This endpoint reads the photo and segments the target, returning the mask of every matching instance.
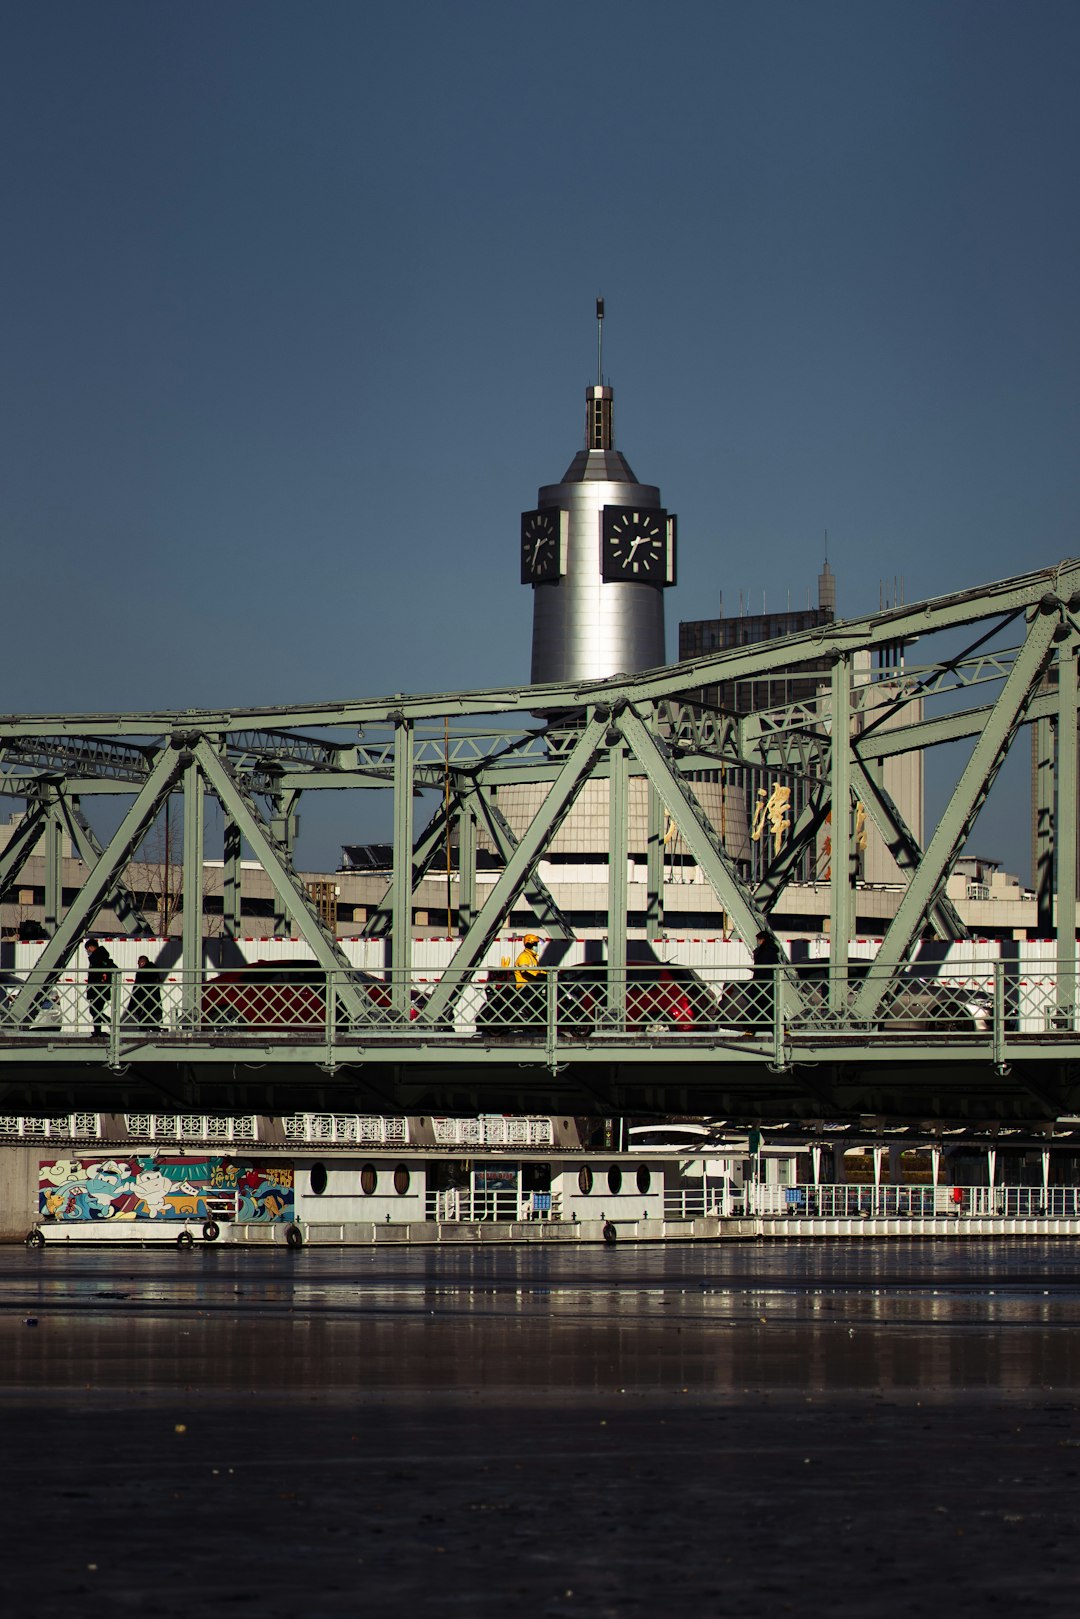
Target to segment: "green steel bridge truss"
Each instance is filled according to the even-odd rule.
[[[1077,738],[1080,560],[1004,581],[624,678],[282,708],[0,718],[0,793],[25,801],[26,814],[0,859],[0,893],[14,887],[31,853],[43,852],[47,942],[31,980],[11,992],[0,1034],[0,1093],[128,1079],[154,1086],[247,1086],[356,1086],[391,1105],[466,1107],[483,1097],[607,1106],[632,1099],[653,1105],[725,1100],[746,1116],[821,1110],[1062,1113],[1080,1101],[1080,1039],[1076,1034]],[[134,936],[152,932],[126,877],[143,839],[174,794],[183,800],[183,961],[202,962],[204,806],[210,794],[224,812],[224,933],[240,935],[240,855],[260,862],[291,925],[338,987],[343,1023],[361,1028],[370,1007],[294,864],[293,837],[302,795],[332,789],[393,794],[393,877],[366,929],[389,939],[388,994],[401,1026],[397,1042],[339,1041],[333,1050],[264,1039],[251,1064],[231,1045],[141,1041],[138,1063],[117,1048],[75,1055],[64,1043],[23,1038],[45,985],[57,981],[105,905]],[[626,992],[628,787],[634,777],[648,784],[648,936],[662,935],[664,824],[674,824],[736,933],[751,946],[829,820],[829,1029],[809,1044],[771,1037],[750,1046],[717,1039],[679,1045],[635,1037],[586,1057],[545,1039],[526,1041],[513,1057],[483,1038],[432,1046],[424,1036],[454,1020],[456,1003],[522,895],[548,937],[573,933],[539,867],[589,780],[606,780],[609,798],[608,995],[616,1020]],[[946,1049],[889,1027],[889,998],[924,937],[964,940],[965,930],[945,888],[1013,743],[1032,726],[1039,934],[1056,938],[1054,1014],[1043,1039],[1009,1047],[1009,1036]],[[695,775],[739,767],[802,783],[802,807],[779,853],[755,883],[746,881],[692,790]],[[446,847],[448,827],[458,852],[457,946],[418,1018],[410,1000],[414,893]],[[906,877],[906,888],[884,933],[873,975],[847,977],[856,903],[856,809],[860,804]],[[884,785],[888,759],[958,743],[966,754],[943,814],[922,848]],[[703,701],[703,693],[729,683],[771,680],[811,663],[821,671],[819,697],[742,716]],[[498,808],[498,789],[523,782],[548,788],[530,825],[515,832]],[[124,809],[115,832],[102,844],[82,808],[94,795],[119,795]],[[62,906],[61,852],[66,833],[89,870],[74,903]],[[477,886],[477,835],[484,827],[502,858],[495,882]],[[806,1001],[797,973],[785,970],[780,1004],[795,1025]],[[414,826],[416,794],[436,789],[440,807],[425,829]],[[201,992],[194,972],[185,991],[190,1015]]]

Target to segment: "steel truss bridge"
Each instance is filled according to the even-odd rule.
[[[451,1112],[497,1109],[713,1113],[759,1119],[869,1115],[1046,1121],[1080,1110],[1080,1040],[1076,1022],[1077,744],[1080,560],[1001,582],[625,678],[287,708],[0,719],[0,792],[26,801],[26,815],[0,859],[0,893],[15,885],[30,854],[43,852],[48,940],[32,974],[10,988],[0,1021],[0,1106],[118,1106],[163,1097],[172,1105],[284,1112],[300,1106]],[[240,856],[257,859],[322,975],[322,1011],[292,1028],[273,1018],[220,1025],[207,1019],[204,974],[189,967],[171,981],[169,1013],[156,1028],[132,1027],[118,1003],[107,1040],[94,1041],[72,1009],[42,1018],[80,968],[76,949],[107,904],[133,937],[153,933],[126,878],[143,838],[173,795],[183,798],[183,963],[203,962],[204,805],[211,796],[224,814],[224,933],[240,936]],[[648,936],[662,937],[664,828],[674,824],[737,935],[751,945],[829,823],[829,971],[814,984],[785,963],[753,1016],[724,1004],[725,985],[712,986],[717,1011],[687,1027],[674,1017],[634,1017],[641,991],[627,947],[628,809],[632,778],[646,782]],[[1006,961],[984,974],[985,1016],[968,1019],[947,996],[911,1015],[910,983],[924,939],[940,938],[962,952],[967,933],[945,887],[1012,744],[1033,726],[1039,933],[1057,942],[1037,1008],[1025,1002]],[[541,875],[541,862],[590,780],[607,782],[610,827],[605,984],[585,1038],[561,1008],[558,974],[549,975],[543,1009],[522,1027],[477,1016],[490,948],[523,896],[546,938],[569,940],[573,929]],[[331,789],[393,793],[393,877],[368,929],[387,937],[391,960],[376,1004],[296,872],[292,847],[302,795]],[[738,768],[801,784],[801,810],[763,876],[746,881],[692,789],[696,775]],[[907,881],[870,973],[851,964],[858,816],[870,818]],[[416,997],[411,933],[414,893],[451,840],[458,852],[457,938],[449,965],[422,1001]],[[939,823],[921,847],[884,784],[887,760],[959,742],[966,755]],[[824,670],[817,699],[742,717],[702,701],[702,693],[725,683],[772,680],[809,663]],[[548,789],[529,826],[514,831],[497,804],[500,788],[537,782]],[[96,795],[118,795],[124,808],[114,835],[100,843],[82,805]],[[61,850],[67,834],[89,870],[75,903],[62,907]],[[502,860],[495,882],[477,885],[478,829],[485,829]],[[414,826],[416,794],[434,788],[441,803],[427,826]],[[897,665],[895,649],[917,647],[921,663]]]

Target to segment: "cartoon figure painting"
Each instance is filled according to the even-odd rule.
[[[243,1221],[290,1221],[293,1216],[293,1171],[291,1165],[261,1166],[238,1164],[228,1159],[175,1155],[165,1159],[143,1156],[104,1159],[66,1158],[39,1163],[39,1213],[49,1221],[181,1221],[223,1217]]]

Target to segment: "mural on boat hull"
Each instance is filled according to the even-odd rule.
[[[198,1220],[211,1218],[247,1221],[290,1221],[293,1217],[293,1169],[287,1165],[253,1166],[222,1158],[179,1154],[165,1158],[120,1155],[106,1158],[63,1158],[39,1163],[39,1213],[43,1219],[71,1221]]]

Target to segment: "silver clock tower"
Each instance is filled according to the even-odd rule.
[[[585,448],[575,456],[560,482],[539,488],[537,507],[521,516],[521,579],[533,587],[534,608],[531,679],[534,684],[628,674],[665,663],[664,589],[675,582],[675,517],[663,508],[658,487],[639,483],[623,455],[613,447],[613,389],[599,383],[587,390]],[[598,333],[602,330],[603,302],[597,301]]]

